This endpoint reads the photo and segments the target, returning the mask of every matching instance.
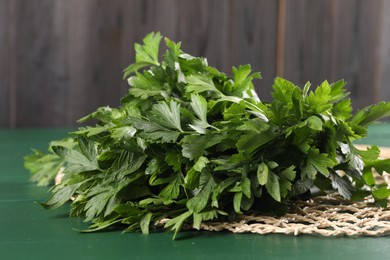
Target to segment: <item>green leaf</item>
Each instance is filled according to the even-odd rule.
[[[314,180],[316,177],[317,171],[325,176],[329,176],[329,170],[328,168],[335,166],[335,164],[330,158],[329,159],[327,154],[321,153],[320,153],[318,149],[312,148],[309,152],[308,154],[307,161],[305,165],[302,169],[302,178],[303,180],[306,176],[309,178]]]
[[[142,137],[150,141],[158,143],[159,142],[165,143],[169,143],[176,142],[176,141],[179,137],[181,133],[177,131],[163,130],[159,131],[149,132],[144,132],[139,135]]]
[[[352,117],[352,111],[351,100],[349,99],[345,99],[338,102],[333,106],[332,110],[332,114],[336,117],[342,120],[346,120]]]
[[[274,161],[270,161],[266,164],[268,164],[269,169],[274,169],[278,167],[280,165],[276,162]]]
[[[260,185],[265,185],[267,183],[269,170],[267,165],[263,162],[260,164],[259,165],[257,171],[257,178]]]
[[[288,112],[288,107],[285,105],[287,104],[282,102],[282,101],[276,99],[272,102],[270,110],[271,109],[272,116],[270,120],[275,124],[279,126],[283,126],[287,124]]]
[[[132,88],[130,89],[129,90],[129,94],[137,98],[144,99],[144,100],[155,96],[167,96],[168,94],[160,89],[156,90],[148,89],[136,88]]]
[[[248,211],[253,205],[254,201],[254,197],[253,195],[250,197],[242,196],[241,207],[244,211]]]
[[[197,117],[202,121],[207,123],[207,102],[202,96],[193,94],[191,96],[191,103],[190,103],[193,110]]]
[[[162,198],[167,201],[167,200],[171,200],[176,199],[179,195],[180,191],[181,179],[179,175],[177,175],[170,184],[165,187],[159,194],[158,196]]]
[[[198,136],[194,135],[187,135],[181,140],[182,144],[182,155],[187,158],[191,160],[198,158],[204,154],[206,148],[214,144],[215,144],[215,140],[211,140],[211,136],[205,135]]]
[[[166,155],[165,156],[165,160],[169,166],[173,167],[172,168],[175,172],[179,172],[181,170],[182,166],[182,159],[181,155],[177,153],[174,151],[168,151]]]
[[[187,208],[197,213],[201,212],[207,205],[208,204],[212,189],[214,185],[214,182],[211,176],[209,176],[207,182],[199,191],[195,196],[188,200],[186,204]]]
[[[293,165],[285,169],[281,172],[278,175],[280,179],[279,180],[281,197],[284,198],[288,195],[289,192],[292,188],[292,183],[295,178],[296,174],[295,169],[294,171],[295,166]]]
[[[381,187],[377,189],[373,189],[372,192],[373,195],[376,200],[382,200],[388,198],[390,195],[390,189],[388,187],[384,186],[382,187]]]
[[[153,215],[151,212],[149,212],[145,214],[142,218],[140,222],[140,227],[143,234],[149,234],[149,228],[151,219]]]
[[[55,153],[63,159],[66,163],[66,172],[69,172],[76,173],[88,171],[99,170],[99,166],[95,157],[94,159],[88,158],[83,154],[75,150],[71,150],[64,147],[58,146],[53,146],[52,148]],[[90,157],[94,155],[89,156]]]
[[[144,72],[143,74],[137,72],[136,75],[128,78],[128,83],[131,87],[129,90],[129,94],[133,96],[144,100],[150,97],[162,97],[170,92],[170,90],[164,83],[165,79],[164,75],[159,75],[163,73],[158,69],[156,68],[152,70]]]
[[[181,44],[180,42],[176,43],[165,37],[164,39],[167,47],[169,47],[168,48],[164,56],[164,61],[169,65],[167,66],[175,67],[175,64],[179,62],[179,57],[182,52],[180,48],[181,48]]]
[[[305,100],[309,92],[311,85],[311,83],[310,82],[306,82],[306,84],[304,86],[302,93],[303,100]]]
[[[203,156],[200,156],[197,161],[194,165],[193,167],[195,171],[201,172],[206,166],[209,162],[210,162],[208,158]]]
[[[86,217],[85,221],[90,221],[100,214],[102,213],[108,202],[115,194],[115,189],[109,189],[109,186],[101,191],[100,190],[98,194],[92,194],[94,195],[90,197],[84,208]],[[90,192],[91,193],[93,192],[93,188]]]
[[[200,229],[202,221],[203,221],[203,218],[201,213],[193,213],[193,228],[197,229],[198,230]]]
[[[366,126],[382,118],[390,116],[390,102],[385,102],[383,101],[375,105],[372,105],[361,110],[356,113],[356,115],[352,117],[351,122],[353,124],[364,126]]]
[[[322,120],[316,116],[312,116],[307,119],[306,120],[308,127],[309,127],[314,130],[321,131],[322,129]]]
[[[121,216],[124,217],[141,215],[141,210],[131,203],[127,202],[129,203],[124,204],[120,204],[116,207],[115,207],[114,211]]]
[[[298,98],[302,95],[302,90],[291,82],[286,80],[279,77],[277,77],[274,81],[272,95],[273,99],[279,101],[278,103],[283,104],[286,108],[287,109],[291,109],[293,105],[292,101],[292,97],[295,96]]]
[[[376,160],[365,165],[365,168],[369,169],[373,168],[381,175],[385,172],[390,173],[390,159],[385,159],[381,160]]]
[[[38,186],[47,186],[52,182],[62,166],[63,166],[63,162],[60,157],[55,154],[49,153],[50,154],[45,154],[37,150],[33,150],[33,153],[29,155],[24,157],[25,162],[24,163],[25,168],[31,172],[31,180],[37,183]]]
[[[280,171],[279,177],[284,178],[290,181],[293,181],[295,179],[296,175],[295,166],[293,165],[285,169],[281,172]]]
[[[118,178],[123,178],[126,176],[136,172],[141,168],[143,164],[147,157],[147,156],[140,154],[136,154],[127,152],[123,152],[117,162],[119,166],[115,167],[115,166],[111,168],[115,168],[114,169],[112,174],[118,174]]]
[[[96,147],[94,143],[88,139],[81,137],[80,136],[77,140],[79,145],[80,150],[85,157],[88,158],[89,161],[96,163],[96,164],[98,168],[97,161],[97,152]]]
[[[362,177],[366,185],[371,186],[371,187],[375,185],[375,178],[371,170],[371,168],[366,168],[363,170],[363,174]]]
[[[142,119],[134,117],[129,117],[127,118],[120,123],[125,124],[129,124],[136,128],[137,129],[142,130],[149,133],[151,132],[158,131],[170,131],[170,130],[154,122],[147,119]]]
[[[320,114],[331,109],[333,105],[332,104],[333,98],[331,94],[332,90],[331,87],[327,81],[324,81],[313,93],[313,91],[309,93],[305,100],[306,103],[312,111],[316,114]]]
[[[89,233],[98,231],[103,230],[114,225],[118,223],[120,223],[124,220],[122,218],[116,219],[118,218],[112,218],[114,219],[110,219],[95,223],[91,225],[90,226],[88,230],[77,230],[80,232],[85,233]]]
[[[341,151],[346,157],[351,168],[356,169],[360,171],[363,170],[364,166],[364,163],[357,150],[353,145],[349,143],[347,144],[339,142],[339,144]]]
[[[271,196],[271,197],[275,199],[276,201],[281,202],[281,198],[280,187],[278,176],[271,171],[268,172],[268,177],[267,182],[265,185],[268,192]]]
[[[237,142],[236,146],[237,146],[238,150],[244,153],[245,154],[252,154],[259,148],[263,145],[264,145],[276,138],[276,136],[274,132],[270,130],[259,133],[257,132],[249,132],[245,134],[242,135]]]
[[[130,126],[122,126],[124,127],[119,127],[112,130],[111,133],[111,137],[118,140],[126,139],[130,139],[134,136],[137,131],[134,127]]]
[[[153,175],[159,172],[160,168],[159,167],[159,161],[155,158],[151,159],[148,163],[147,168],[145,170],[145,174],[148,175]]]
[[[95,127],[82,127],[78,130],[74,132],[73,133],[73,134],[80,135],[85,135],[88,137],[94,136],[105,132],[111,128],[109,127],[111,126],[107,125],[102,126],[98,125]]]
[[[232,104],[222,112],[224,117],[224,120],[233,120],[239,118],[240,118],[244,115],[245,111],[245,103],[244,101],[240,101],[242,102]]]
[[[159,32],[155,33],[154,32],[147,34],[143,40],[143,46],[137,43],[134,45],[136,53],[136,58],[135,56],[136,63],[131,65],[124,70],[124,78],[125,78],[132,73],[146,66],[156,65],[157,67],[159,64],[158,58],[159,46],[162,38]]]
[[[154,121],[161,125],[162,126],[169,128],[178,130],[181,132],[183,131],[181,127],[180,116],[180,104],[179,104],[173,100],[172,99],[169,103],[163,102],[154,105],[152,109],[152,114]]]
[[[191,168],[187,173],[184,180],[186,188],[192,190],[198,187],[199,186],[199,182],[201,173],[200,171],[197,171],[193,168]]]
[[[74,194],[79,187],[80,187],[81,183],[75,183],[77,184],[67,185],[58,185],[53,187],[52,192],[53,193],[49,199],[44,203],[39,203],[46,209],[54,209],[59,207],[66,203]]]
[[[170,220],[165,224],[164,228],[168,228],[170,227],[173,232],[174,230],[174,234],[173,239],[175,239],[177,234],[180,230],[183,224],[193,213],[191,210],[189,210],[174,218]]]
[[[210,91],[215,93],[221,96],[223,95],[215,86],[212,80],[208,75],[200,74],[193,74],[186,77],[186,81],[188,85],[186,87],[186,92],[191,93],[198,94],[206,91]]]
[[[113,120],[121,117],[123,115],[122,114],[118,109],[114,109],[107,106],[105,107],[101,107],[99,108],[94,112],[84,117],[83,117],[76,122],[80,122],[79,123],[85,122],[91,119],[96,119],[102,122],[103,123],[109,123]]]
[[[354,146],[353,147],[355,152],[360,156],[366,166],[367,165],[373,164],[371,163],[378,161],[380,156],[380,149],[376,146],[367,147],[367,149],[366,150],[362,150],[358,149]]]
[[[121,202],[119,196],[116,195],[118,194],[115,194],[109,198],[104,210],[104,217],[110,216],[114,211],[115,209],[120,203]]]
[[[330,174],[332,182],[333,187],[337,189],[340,195],[347,199],[350,199],[352,194],[352,192],[354,189],[352,185],[348,179],[339,176],[337,173],[333,172]]]
[[[331,84],[330,83],[331,91],[330,95],[332,96],[331,101],[332,102],[337,102],[341,100],[346,100],[343,98],[346,98],[349,94],[350,93],[346,93],[346,89],[345,88],[346,83],[344,80],[340,80],[336,82]]]
[[[210,161],[205,157],[204,156],[200,156],[194,165],[187,173],[185,177],[185,184],[187,188],[192,190],[199,186],[199,182],[201,173],[202,171]]]
[[[291,195],[294,196],[296,196],[304,193],[311,189],[313,186],[313,180],[309,179],[306,179],[302,180],[297,180],[292,187],[291,191]]]
[[[360,190],[357,190],[353,191],[350,199],[353,201],[361,201],[363,200],[370,195],[370,192],[368,191]]]
[[[248,198],[250,198],[252,193],[251,190],[251,183],[249,179],[250,178],[244,178],[241,182],[241,186],[243,195],[244,195]]]
[[[257,79],[261,78],[261,77],[260,73],[255,73],[251,74],[251,66],[248,64],[243,66],[239,66],[238,68],[233,67],[232,71],[233,73],[233,81],[234,79],[233,92],[234,94],[241,97],[245,92],[249,90],[249,91],[253,88],[252,83],[251,83],[253,79]]]
[[[190,104],[192,109],[196,115],[198,119],[194,119],[191,125],[190,123],[189,126],[199,133],[201,134],[205,134],[206,132],[206,128],[210,127],[210,125],[207,121],[207,101],[201,96],[192,94],[191,97],[191,102]]]
[[[237,130],[242,131],[251,131],[261,134],[270,129],[270,125],[266,122],[263,120],[259,118],[255,118],[253,119],[252,119],[245,121],[244,122],[242,125],[237,128]]]
[[[236,213],[241,214],[242,214],[241,209],[241,203],[243,195],[242,192],[236,192],[233,199],[233,206]]]
[[[126,68],[123,70],[124,74],[123,79],[125,79],[132,73],[136,72],[141,69],[145,67],[154,65],[156,64],[144,61],[140,61],[142,62],[137,62],[130,65]]]

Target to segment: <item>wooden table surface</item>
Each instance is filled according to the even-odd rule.
[[[112,231],[87,234],[80,233],[73,229],[82,229],[88,226],[79,219],[68,217],[67,207],[51,211],[46,211],[34,202],[45,200],[48,196],[47,188],[37,187],[29,181],[29,174],[23,167],[23,156],[29,153],[31,147],[45,149],[49,141],[66,135],[67,129],[40,129],[38,130],[0,130],[0,259],[261,259],[369,259],[388,259],[390,250],[390,237],[364,237],[354,238],[342,237],[298,236],[278,235],[234,234],[226,232],[221,232],[189,231],[181,233],[176,241],[171,241],[172,233],[163,232],[144,235],[137,233],[128,233],[124,234],[119,231]],[[381,124],[370,128],[369,137],[360,142],[390,147],[390,125]]]

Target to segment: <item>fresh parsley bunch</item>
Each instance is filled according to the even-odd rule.
[[[260,78],[260,73],[252,73],[249,65],[233,68],[231,77],[208,65],[206,59],[192,56],[181,51],[181,45],[165,38],[167,49],[160,62],[159,57],[159,47],[162,36],[158,33],[150,33],[144,39],[142,44],[135,44],[136,62],[125,69],[125,76],[130,86],[129,93],[122,99],[120,108],[103,107],[78,121],[83,122],[92,119],[98,120],[97,126],[83,127],[72,133],[70,138],[51,143],[48,155],[37,151],[26,157],[26,166],[32,173],[32,178],[42,186],[52,182],[60,168],[64,168],[64,176],[61,182],[51,188],[52,196],[42,205],[47,209],[60,207],[72,198],[70,216],[82,216],[87,221],[92,221],[91,230],[99,230],[115,225],[123,225],[126,231],[141,231],[146,234],[153,224],[165,218],[171,219],[164,226],[177,233],[186,221],[198,230],[203,221],[227,219],[250,212],[263,212],[284,213],[290,200],[302,195],[309,196],[314,187],[324,191],[335,189],[345,198],[360,199],[371,194],[380,205],[385,206],[390,192],[386,185],[376,184],[372,168],[380,174],[390,170],[390,160],[378,160],[379,150],[375,145],[366,150],[358,150],[353,145],[353,141],[367,135],[367,126],[378,119],[390,115],[390,103],[382,102],[359,111],[353,115],[344,80],[330,84],[326,81],[312,91],[308,82],[302,89],[281,78],[275,78],[271,103],[261,102],[254,90],[251,80]]]

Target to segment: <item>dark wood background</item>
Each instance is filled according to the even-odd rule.
[[[127,92],[127,85],[122,79],[122,70],[134,60],[133,42],[139,42],[149,31],[158,31],[175,41],[181,41],[185,52],[207,57],[210,64],[230,74],[231,66],[250,63],[255,71],[262,71],[263,79],[255,83],[257,91],[262,99],[269,100],[272,83],[275,76],[282,76],[301,86],[308,80],[317,85],[326,79],[331,80],[346,79],[356,109],[377,101],[390,99],[390,89],[387,84],[390,80],[390,1],[382,0],[369,1],[357,0],[141,0],[0,0],[0,127],[46,127],[75,126],[75,120],[103,105],[118,106],[120,97]]]

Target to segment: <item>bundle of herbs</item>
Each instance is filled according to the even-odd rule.
[[[260,78],[260,73],[252,73],[250,65],[240,66],[232,69],[232,76],[228,76],[207,64],[206,59],[195,57],[182,52],[180,44],[165,38],[167,49],[160,62],[159,48],[162,37],[159,33],[150,33],[144,39],[142,44],[135,44],[136,62],[125,69],[124,75],[130,86],[129,93],[122,99],[120,108],[102,107],[78,121],[98,120],[96,126],[81,127],[67,139],[51,142],[48,154],[37,151],[25,158],[25,166],[32,172],[32,179],[40,185],[50,185],[60,169],[64,169],[64,176],[61,182],[51,188],[51,196],[43,205],[46,209],[58,208],[72,198],[70,216],[80,216],[91,222],[91,230],[100,230],[112,226],[122,226],[127,231],[141,231],[146,234],[160,219],[169,218],[164,228],[170,229],[177,233],[185,222],[198,229],[203,221],[224,220],[250,212],[264,212],[282,214],[288,210],[289,201],[300,196],[310,197],[312,188],[323,191],[336,190],[345,198],[359,200],[371,194],[379,206],[386,206],[390,190],[385,184],[376,184],[372,169],[380,174],[390,170],[390,160],[379,160],[379,149],[375,145],[365,150],[358,150],[352,143],[367,134],[368,125],[379,119],[390,115],[390,102],[381,102],[361,110],[353,115],[344,80],[331,84],[326,81],[313,90],[308,82],[302,89],[282,78],[276,78],[273,85],[272,103],[261,102],[254,90],[252,80]]]

